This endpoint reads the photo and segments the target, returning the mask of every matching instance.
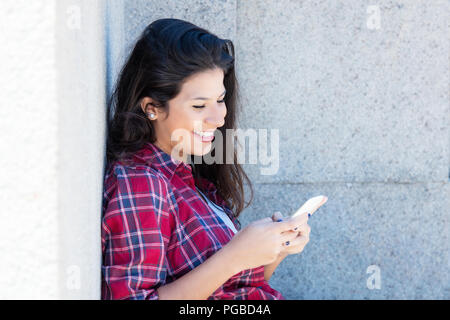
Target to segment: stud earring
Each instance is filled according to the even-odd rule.
[[[155,115],[156,114],[150,113],[149,114],[151,119],[154,119]]]

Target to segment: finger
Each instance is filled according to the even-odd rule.
[[[309,225],[308,224],[304,224],[304,225],[299,226],[297,230],[295,231],[298,232],[302,235],[309,234],[311,229]]]
[[[279,220],[283,220],[283,216],[281,212],[279,211],[275,212],[272,216],[272,220],[275,222],[279,222]]]
[[[290,241],[288,245],[287,246],[285,242],[283,245],[283,251],[287,252],[289,254],[294,254],[302,252],[309,241],[309,238],[305,236],[302,236]]]
[[[293,246],[291,247],[297,246],[304,245],[309,242],[309,235],[302,235],[297,237],[291,241],[290,242],[289,246]]]
[[[287,231],[281,232],[281,235],[290,234],[294,235],[298,235],[298,231],[289,230]]]
[[[287,220],[279,222],[275,224],[274,223],[274,228],[280,233],[284,231],[293,230],[298,227],[307,223],[308,219],[308,215],[301,215],[294,218],[291,218]]]
[[[305,244],[309,242],[309,236],[305,235],[303,236],[298,236],[293,239],[282,242],[283,246],[287,247],[292,248],[300,246],[304,246]],[[285,243],[288,242],[288,244]]]
[[[285,245],[286,245],[286,242],[293,243],[291,242],[300,237],[298,235],[296,232],[286,232],[281,234],[279,242]]]
[[[302,224],[305,222],[303,221],[308,221],[309,217],[310,214],[308,212],[304,212],[306,213],[303,213],[297,216],[293,217],[291,217],[291,220],[296,221],[302,222],[300,223]]]

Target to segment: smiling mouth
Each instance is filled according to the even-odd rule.
[[[211,137],[202,136],[198,134],[195,132],[193,132],[193,133],[195,137],[203,142],[207,143],[212,141],[215,138],[214,135],[210,136]]]

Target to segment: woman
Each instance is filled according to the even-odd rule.
[[[239,164],[224,161],[230,153],[236,161],[236,149],[225,148],[224,139],[211,139],[225,134],[225,129],[235,129],[237,98],[237,85],[234,66],[234,48],[231,41],[222,39],[188,22],[177,19],[160,19],[149,25],[142,34],[122,69],[111,99],[108,118],[107,165],[105,178],[102,221],[102,299],[284,299],[283,295],[269,286],[268,281],[278,265],[287,255],[301,252],[308,241],[310,229],[304,216],[283,221],[279,213],[252,223],[242,230],[237,218],[244,208],[243,177],[250,183]],[[224,147],[221,160],[210,165],[197,160],[208,154],[212,155],[218,147]]]

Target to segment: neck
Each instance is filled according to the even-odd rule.
[[[157,142],[153,143],[159,148],[166,153],[170,155],[175,159],[179,161],[181,161],[187,164],[188,162],[188,154],[187,154],[182,150],[176,150],[175,147],[170,148],[162,146]]]

